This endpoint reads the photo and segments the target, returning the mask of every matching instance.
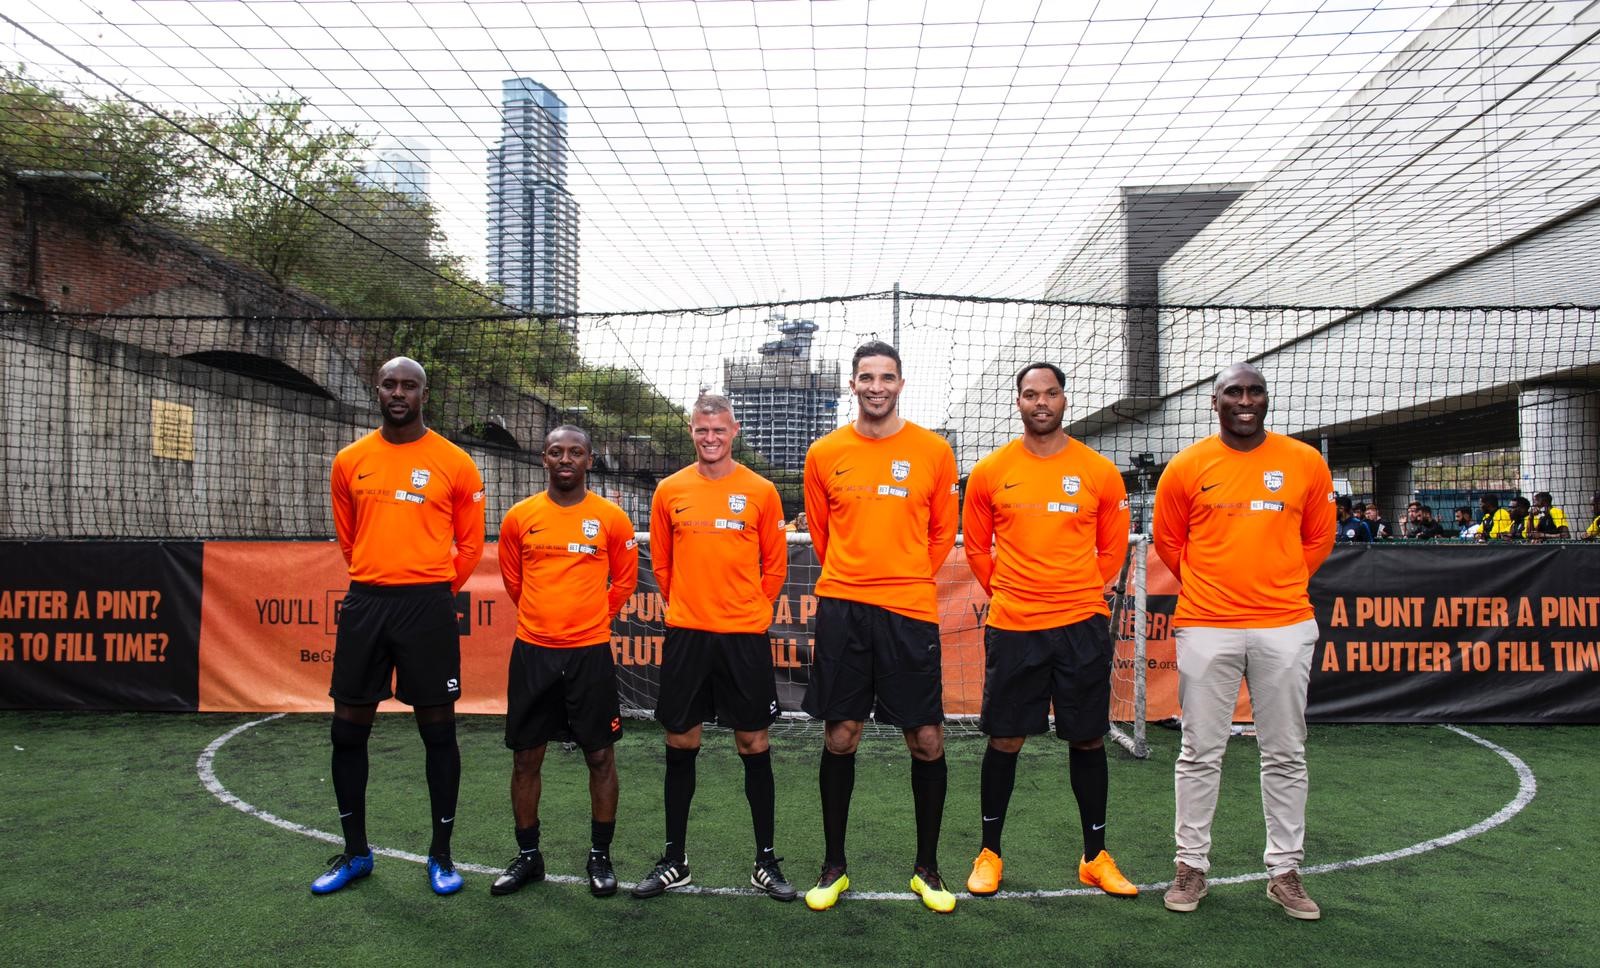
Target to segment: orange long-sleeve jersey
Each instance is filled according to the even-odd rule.
[[[1119,571],[1126,553],[1130,518],[1124,481],[1111,461],[1076,439],[1057,454],[1044,458],[1028,451],[1021,440],[1013,440],[982,459],[969,475],[963,516],[966,562],[991,599],[987,624],[1005,630],[1026,631],[1058,627],[1110,612],[1104,597],[1104,587]]]
[[[588,646],[609,641],[611,621],[637,586],[639,555],[631,521],[619,506],[590,492],[574,507],[557,506],[543,491],[517,503],[505,514],[499,538],[499,562],[505,590],[518,607],[517,638],[534,645],[555,648]]]
[[[666,623],[675,627],[721,633],[764,633],[771,624],[773,605],[787,576],[787,551],[781,503],[774,484],[740,464],[722,479],[708,479],[693,464],[662,480],[653,496],[650,527],[651,567],[666,605]]]
[[[805,459],[804,492],[810,533],[822,570],[814,590],[819,595],[870,604],[919,620],[938,622],[934,576],[954,546],[958,521],[958,474],[953,452],[943,437],[907,421],[898,432],[881,439],[865,437],[849,424],[814,442]]]
[[[1314,617],[1308,593],[1309,580],[1331,551],[1337,523],[1331,474],[1318,451],[1292,438],[1269,432],[1265,441],[1249,453],[1232,450],[1215,435],[1187,447],[1170,461],[1157,484],[1152,538],[1159,557],[1182,583],[1172,625],[1241,628],[1277,628]]]
[[[482,556],[484,536],[484,484],[475,463],[466,452],[430,429],[420,440],[404,444],[389,443],[375,430],[339,451],[334,460],[331,478],[332,509],[337,537],[352,580],[375,585],[403,585],[448,582],[459,591]]]

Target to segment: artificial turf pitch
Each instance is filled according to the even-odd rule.
[[[1592,965],[1600,963],[1600,921],[1583,886],[1594,867],[1600,782],[1593,727],[1470,727],[1525,761],[1538,782],[1533,801],[1503,824],[1453,845],[1388,862],[1308,876],[1307,887],[1325,910],[1322,922],[1293,922],[1265,897],[1263,881],[1217,885],[1195,914],[1168,913],[1155,886],[1133,901],[1100,896],[962,898],[953,916],[934,915],[915,901],[846,895],[835,910],[819,913],[750,894],[673,894],[647,901],[591,898],[581,883],[543,882],[507,898],[488,895],[489,875],[469,873],[465,892],[446,899],[430,895],[420,865],[381,856],[374,876],[332,897],[312,897],[306,887],[336,848],[224,805],[197,778],[196,758],[217,737],[257,716],[1,712],[0,717],[0,826],[10,864],[0,883],[0,960],[9,965],[238,964],[393,964],[1014,965]],[[1393,851],[1473,825],[1503,808],[1518,794],[1518,774],[1496,753],[1440,727],[1313,726],[1307,866]],[[303,826],[336,832],[325,716],[295,716],[264,722],[230,739],[213,757],[216,779],[241,801]],[[1006,892],[1076,889],[1075,860],[1081,844],[1062,743],[1039,737],[1024,748],[1005,836]],[[913,849],[908,757],[897,736],[867,738],[859,756],[849,844],[854,892],[905,895]],[[1155,730],[1148,762],[1112,754],[1109,848],[1134,882],[1154,886],[1171,878],[1172,770],[1177,734]],[[747,887],[752,838],[732,736],[708,731],[688,838],[695,885]],[[454,851],[457,862],[498,868],[514,854],[507,790],[510,763],[497,717],[462,720],[463,781]],[[373,734],[368,828],[374,845],[422,853],[428,830],[421,747],[409,716],[383,716]],[[618,752],[622,799],[613,857],[625,883],[645,875],[661,848],[661,733],[652,723],[630,722]],[[779,852],[796,887],[809,887],[822,857],[816,782],[817,735],[775,736]],[[1231,744],[1216,825],[1213,877],[1259,872],[1263,836],[1253,741]],[[579,877],[588,837],[586,778],[580,755],[553,747],[545,766],[542,842],[552,874]],[[978,783],[982,738],[952,736],[941,867],[952,888],[962,885],[979,844]]]

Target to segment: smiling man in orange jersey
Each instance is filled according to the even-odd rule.
[[[1080,882],[1119,896],[1135,896],[1138,889],[1123,876],[1105,847],[1109,773],[1103,738],[1109,727],[1110,677],[1114,647],[1103,589],[1120,568],[1128,545],[1129,512],[1125,486],[1113,462],[1061,431],[1065,408],[1064,373],[1051,363],[1033,363],[1021,369],[1016,379],[1024,435],[980,460],[969,476],[963,517],[967,563],[991,599],[985,634],[985,677],[980,729],[990,737],[983,761],[980,792],[983,844],[966,886],[976,896],[996,894],[1002,878],[1001,835],[1014,782],[1018,755],[1027,735],[1044,734],[1053,702],[1057,737],[1069,742],[1069,777],[1079,812],[1084,848],[1077,867]]]
[[[618,885],[610,855],[619,791],[613,746],[622,731],[611,640],[611,622],[637,585],[638,551],[631,520],[618,505],[586,490],[586,476],[594,458],[590,436],[579,427],[557,426],[546,437],[542,458],[547,476],[547,490],[518,502],[506,513],[499,536],[499,561],[505,590],[518,609],[518,628],[508,667],[506,745],[514,752],[511,794],[519,853],[491,886],[491,894],[506,895],[544,877],[545,863],[539,848],[539,807],[545,751],[549,740],[572,740],[583,750],[589,774],[592,846],[586,864],[590,892],[597,897],[615,894]]]
[[[631,893],[645,899],[691,883],[685,842],[703,722],[714,721],[733,730],[757,843],[750,884],[779,901],[793,901],[798,894],[784,877],[775,852],[775,791],[767,731],[779,712],[768,627],[787,573],[786,536],[779,497],[773,484],[733,459],[733,444],[739,430],[728,398],[706,393],[692,407],[690,430],[697,461],[662,481],[654,493],[650,525],[652,569],[667,608],[656,717],[666,729],[664,797],[667,842],[662,858]]]
[[[453,705],[460,695],[460,649],[455,597],[481,557],[484,531],[483,481],[471,457],[425,425],[422,410],[428,399],[428,379],[420,363],[398,356],[380,368],[375,389],[383,420],[380,428],[341,450],[334,460],[331,481],[332,511],[339,544],[352,582],[339,614],[330,696],[334,698],[332,776],[345,842],[344,850],[311,886],[312,893],[327,894],[371,873],[374,859],[366,840],[365,811],[369,736],[379,702],[390,697],[391,676],[396,680],[395,696],[412,706],[425,750],[425,772],[434,822],[426,872],[432,889],[441,895],[459,892],[463,883],[449,856],[460,774]]]
[[[850,387],[858,401],[857,419],[815,442],[807,453],[804,475],[805,505],[814,546],[822,571],[815,588],[818,599],[813,660],[802,708],[825,723],[825,743],[819,773],[826,855],[818,884],[805,895],[812,910],[830,909],[848,887],[845,838],[862,722],[869,716],[901,728],[912,757],[911,779],[918,847],[910,886],[930,909],[947,914],[956,904],[938,872],[937,849],[947,784],[943,742],[942,672],[935,576],[954,545],[958,520],[957,470],[953,452],[945,439],[900,417],[896,406],[903,387],[899,353],[886,343],[872,341],[855,350]]]
[[[1240,677],[1247,681],[1256,727],[1267,838],[1268,895],[1295,919],[1318,919],[1321,911],[1305,890],[1298,870],[1304,854],[1304,818],[1308,787],[1305,714],[1311,661],[1318,630],[1308,592],[1309,581],[1331,551],[1336,531],[1335,496],[1329,469],[1317,450],[1295,439],[1267,431],[1268,394],[1265,377],[1253,364],[1236,363],[1223,370],[1213,387],[1212,406],[1218,417],[1219,432],[1182,450],[1168,463],[1157,485],[1152,538],[1159,556],[1181,583],[1174,616],[1183,742],[1175,770],[1176,878],[1163,899],[1168,910],[1192,912],[1207,893],[1211,828]]]

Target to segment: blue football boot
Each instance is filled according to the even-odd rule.
[[[454,894],[464,887],[464,879],[456,869],[449,855],[445,855],[429,855],[427,862],[427,872],[430,885],[434,893],[442,896]]]
[[[354,882],[371,874],[374,867],[374,857],[369,848],[367,853],[360,855],[342,853],[331,858],[329,868],[312,882],[310,890],[314,894],[321,895],[336,892]]]

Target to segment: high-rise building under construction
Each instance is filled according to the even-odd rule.
[[[780,314],[769,319],[781,336],[760,346],[755,360],[724,360],[724,386],[734,406],[744,442],[778,469],[801,470],[810,443],[836,428],[841,388],[840,367],[837,362],[812,364],[811,349],[818,324],[806,319],[787,320]]]

